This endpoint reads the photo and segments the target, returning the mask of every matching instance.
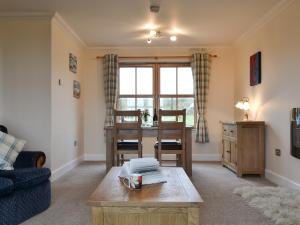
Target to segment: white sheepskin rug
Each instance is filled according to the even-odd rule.
[[[280,187],[266,187],[244,186],[246,187],[236,188],[234,191],[235,194],[239,195],[245,199],[249,204],[252,207],[258,208],[264,215],[270,219],[277,225],[300,225],[300,192],[298,191]]]

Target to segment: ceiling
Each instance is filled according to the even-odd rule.
[[[61,16],[86,44],[87,46],[92,47],[108,46],[112,47],[127,46],[149,46],[146,42],[148,30],[152,28],[160,29],[164,37],[158,40],[152,42],[151,46],[222,46],[232,44],[235,40],[258,22],[267,13],[281,1],[279,0],[0,0],[0,11],[5,12],[58,12]],[[150,1],[160,3],[160,12],[157,14],[151,13],[149,9]],[[176,42],[170,42],[168,38],[171,34],[176,34],[178,38]]]

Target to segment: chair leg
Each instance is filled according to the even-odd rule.
[[[186,169],[186,161],[185,152],[183,152],[181,156],[181,160],[182,166],[184,169],[185,171]]]
[[[120,154],[116,153],[116,166],[119,166],[119,155]]]
[[[182,166],[182,158],[180,154],[176,154],[176,166],[178,167]]]
[[[124,163],[124,154],[121,154],[121,167]]]
[[[162,156],[160,151],[158,149],[158,159],[160,167],[162,164],[162,159],[161,161]]]

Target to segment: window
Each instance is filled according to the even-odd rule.
[[[186,126],[194,126],[194,103],[193,86],[193,82],[192,71],[190,66],[176,66],[168,65],[166,66],[159,66],[159,81],[160,85],[159,92],[159,105],[161,109],[167,109],[171,110],[182,109],[186,108]]]
[[[152,122],[153,112],[154,108],[168,109],[173,110],[186,108],[186,126],[194,126],[194,105],[193,84],[192,71],[190,65],[186,64],[157,64],[135,65],[126,64],[128,65],[120,65],[119,89],[117,108],[123,110],[148,109],[150,114],[150,122]]]
[[[132,66],[124,66],[120,67],[118,104],[118,109],[123,110],[131,110],[142,109],[140,110],[148,109],[150,114],[151,120],[153,116],[154,100],[154,88],[153,83],[154,77],[154,70],[153,66],[140,66],[136,67]]]

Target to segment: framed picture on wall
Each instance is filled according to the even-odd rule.
[[[74,73],[76,74],[77,72],[77,57],[71,53],[69,53],[69,70]]]
[[[73,82],[73,97],[79,99],[80,97],[81,90],[80,89],[80,82],[75,80]]]
[[[258,52],[256,53],[250,57],[250,86],[254,86],[261,83],[261,52]]]

